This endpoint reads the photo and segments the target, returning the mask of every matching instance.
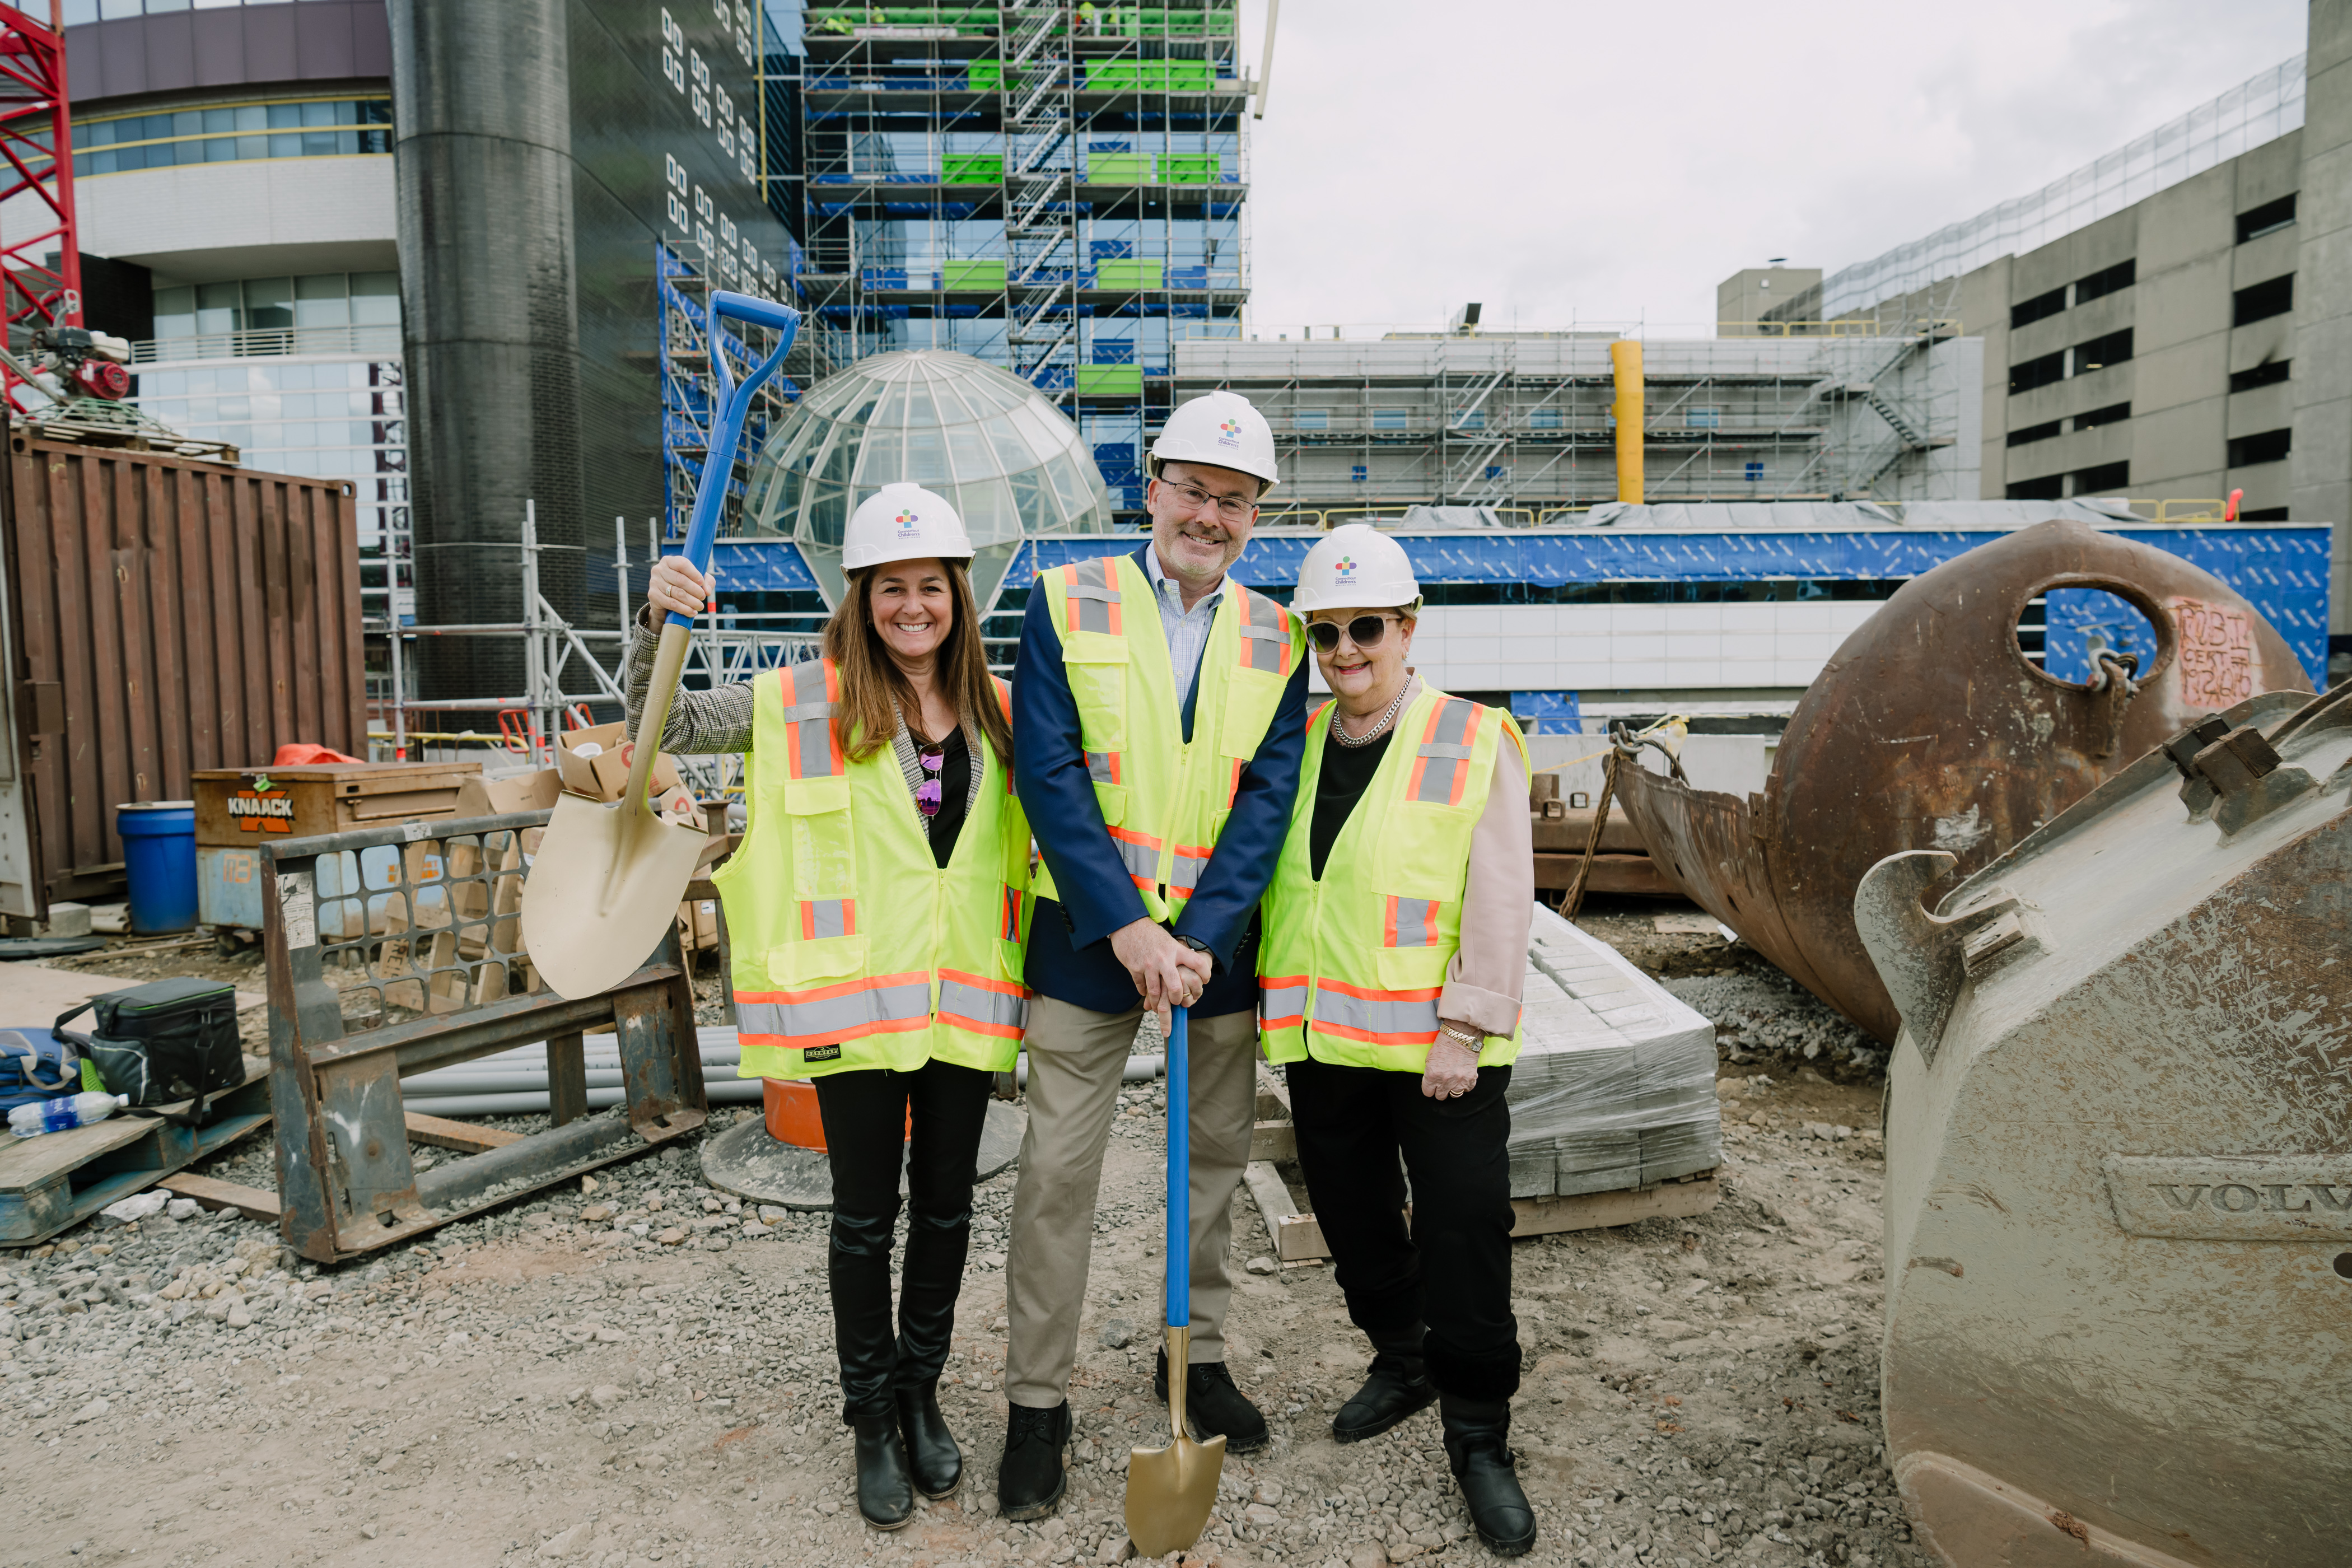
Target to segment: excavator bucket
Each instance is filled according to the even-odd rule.
[[[1900,1016],[1885,1124],[1884,1413],[1889,1458],[1921,1539],[1954,1568],[1999,1563],[2022,1568],[2321,1568],[2344,1563],[2352,1442],[2340,1395],[2352,1367],[2352,687],[2321,697],[2273,692],[2206,716],[2120,772],[1928,908],[1920,894],[1951,868],[1951,854],[1922,849],[1886,857],[1862,879],[1853,910],[1858,932]]]

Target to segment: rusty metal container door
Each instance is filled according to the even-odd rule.
[[[194,770],[266,766],[281,742],[307,740],[364,756],[364,679],[354,509],[349,482],[259,473],[161,455],[47,443],[16,434],[10,440],[5,547],[9,607],[8,672],[20,714],[54,693],[56,731],[20,737],[16,754],[30,782],[28,908],[6,912],[39,915],[53,899],[109,897],[120,889],[121,852],[112,818],[120,802],[191,797]]]
[[[1968,876],[2196,718],[2267,690],[2309,691],[2309,679],[2282,637],[2250,604],[2217,578],[2175,555],[2076,522],[2051,521],[2011,534],[1946,563],[1906,584],[1839,648],[1792,713],[1765,790],[1745,801],[1696,790],[1628,764],[1618,789],[1645,843],[1698,902],[1807,988],[1881,1041],[1892,1043],[1901,1022],[1854,930],[1853,889],[1878,859],[1904,849],[1947,849]],[[2137,691],[2060,680],[2029,661],[2017,640],[2019,618],[2032,600],[2059,589],[2105,589],[2140,611],[2158,644],[2136,674]]]

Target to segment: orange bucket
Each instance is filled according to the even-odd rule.
[[[762,1079],[762,1100],[765,1128],[771,1137],[784,1144],[817,1151],[827,1149],[820,1110],[813,1083],[808,1080],[784,1080],[769,1078]],[[906,1136],[911,1137],[911,1110],[909,1107]]]

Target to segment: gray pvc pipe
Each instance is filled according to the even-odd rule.
[[[543,1089],[534,1091],[469,1094],[403,1100],[406,1108],[425,1114],[446,1117],[466,1116],[501,1116],[549,1111],[551,1095]],[[761,1098],[761,1080],[730,1079],[706,1084],[707,1100],[715,1103],[758,1103]],[[619,1105],[626,1098],[623,1088],[590,1088],[586,1098],[591,1110]]]

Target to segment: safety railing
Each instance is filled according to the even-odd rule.
[[[145,363],[217,358],[263,357],[338,353],[401,354],[402,327],[394,323],[251,330],[136,341],[131,345],[132,363]]]

